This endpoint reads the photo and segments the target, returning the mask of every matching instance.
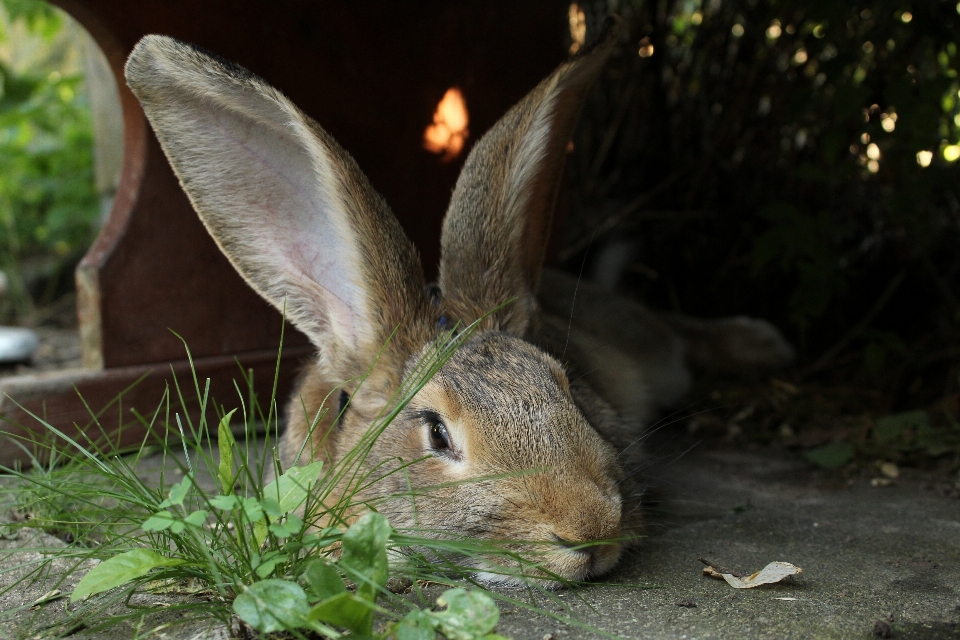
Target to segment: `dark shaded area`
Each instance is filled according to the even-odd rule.
[[[621,2],[618,9],[630,30],[584,112],[568,167],[572,188],[561,255],[568,270],[584,272],[655,307],[708,317],[743,313],[772,320],[799,349],[798,369],[782,375],[803,391],[830,398],[828,411],[873,416],[919,408],[930,409],[929,419],[960,435],[953,417],[960,408],[960,287],[956,284],[960,266],[960,106],[956,36],[960,31],[960,10],[955,2],[912,4],[887,0],[854,3],[729,1],[725,2]],[[609,7],[605,1],[583,4],[589,41]],[[807,416],[824,414],[816,400],[801,411]],[[765,428],[778,428],[782,418],[766,420]]]
[[[603,247],[603,233],[636,241],[636,252],[619,285],[657,306],[705,316],[746,313],[774,320],[800,348],[801,365],[812,363],[862,320],[893,283],[896,288],[850,348],[861,350],[863,375],[882,373],[897,388],[911,373],[951,359],[944,349],[956,336],[960,293],[954,284],[960,265],[960,169],[943,158],[942,148],[960,137],[956,45],[960,19],[954,3],[930,3],[915,7],[908,23],[903,21],[904,2],[857,3],[741,2],[708,3],[699,11],[686,11],[687,3],[646,2],[623,7],[631,33],[586,109],[570,165],[575,194],[567,224],[566,256],[574,267]],[[640,41],[654,45],[651,58],[636,55]],[[930,167],[919,166],[917,152],[932,151]],[[956,380],[937,388],[931,381],[930,394],[956,389]],[[597,17],[587,12],[587,28],[596,28]],[[901,376],[889,376],[890,366],[904,368]],[[879,154],[872,170],[868,154]]]

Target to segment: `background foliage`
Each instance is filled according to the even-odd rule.
[[[0,0],[0,222],[0,266],[8,276],[14,308],[6,310],[22,313],[31,308],[35,298],[49,297],[50,292],[28,291],[23,278],[24,265],[39,260],[54,261],[53,272],[60,267],[72,267],[78,253],[83,251],[92,240],[99,213],[99,202],[93,175],[93,138],[89,105],[83,91],[82,78],[78,71],[77,48],[62,13],[38,0]]]
[[[573,183],[564,256],[571,270],[604,262],[617,245],[623,269],[616,286],[656,306],[703,317],[747,313],[776,322],[800,350],[800,378],[877,389],[881,407],[919,406],[946,398],[956,405],[960,370],[960,250],[960,91],[957,37],[960,32],[960,4],[949,2],[861,1],[623,0],[611,8],[628,20],[630,34],[586,106],[569,165]],[[606,1],[581,4],[590,40],[611,7]]]

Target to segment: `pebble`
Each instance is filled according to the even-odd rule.
[[[875,624],[873,630],[873,635],[880,638],[889,638],[893,637],[893,632],[891,626],[887,622],[882,620],[878,620]]]
[[[895,463],[889,462],[885,462],[880,465],[880,470],[882,474],[888,478],[895,479],[899,476],[899,471],[898,467]]]
[[[0,363],[17,363],[29,361],[40,345],[39,339],[36,333],[28,328],[0,326]]]

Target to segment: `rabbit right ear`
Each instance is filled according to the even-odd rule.
[[[621,24],[617,18],[609,18],[596,42],[552,73],[496,123],[472,149],[459,178],[443,225],[440,285],[447,312],[461,322],[471,322],[512,298],[518,300],[484,319],[482,326],[524,335],[529,332],[538,306],[535,299],[568,143],[586,95],[618,39]]]
[[[364,374],[399,325],[400,331],[380,358],[399,372],[407,356],[423,344],[422,335],[430,325],[421,266],[416,251],[381,197],[373,190],[353,159],[324,131],[280,93],[249,72],[166,36],[146,36],[136,45],[126,65],[127,82],[141,102],[163,148],[200,218],[232,264],[254,289],[275,306],[320,349],[320,366],[328,381],[339,382]]]

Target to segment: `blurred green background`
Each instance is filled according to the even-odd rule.
[[[95,179],[94,138],[90,102],[84,81],[85,56],[100,55],[85,32],[61,12],[38,0],[0,0],[0,222],[0,267],[7,276],[7,294],[0,305],[0,322],[33,323],[37,308],[50,302],[72,286],[72,269],[96,233],[103,205]]]

